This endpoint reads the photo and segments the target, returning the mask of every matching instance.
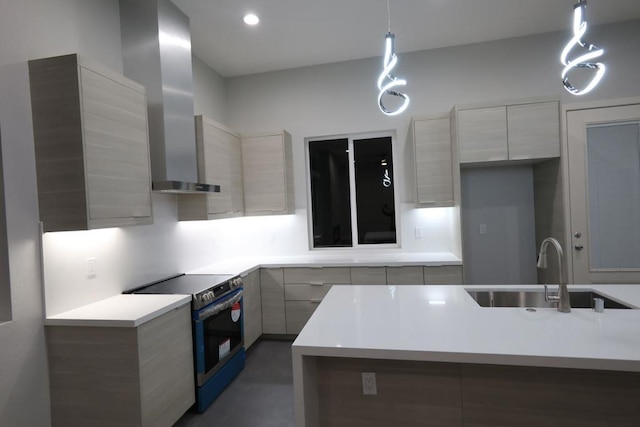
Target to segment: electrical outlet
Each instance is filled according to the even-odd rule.
[[[483,235],[486,234],[487,234],[487,225],[485,224],[479,224],[479,234]]]
[[[93,258],[88,258],[86,259],[87,263],[87,278],[94,278],[97,276],[96,269],[96,258],[92,257]]]
[[[362,376],[363,394],[366,395],[377,395],[377,389],[375,372],[362,372]]]

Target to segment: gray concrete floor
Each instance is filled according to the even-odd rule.
[[[245,368],[234,380],[213,404],[201,415],[192,410],[187,413],[173,427],[285,427],[294,426],[291,348],[292,341],[266,340],[258,340],[248,351]]]

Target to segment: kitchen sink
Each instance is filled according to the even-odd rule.
[[[544,290],[480,290],[466,289],[470,296],[482,307],[520,307],[543,308],[555,308],[558,302],[545,301]],[[571,308],[592,308],[594,304],[593,298],[602,298],[604,301],[604,309],[631,309],[632,307],[591,290],[579,290],[573,291],[569,290]]]

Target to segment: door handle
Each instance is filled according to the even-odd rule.
[[[574,247],[575,249],[579,251],[583,249],[583,245],[581,244],[576,244]]]

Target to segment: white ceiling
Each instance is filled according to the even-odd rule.
[[[379,56],[383,53],[384,36],[387,31],[387,0],[173,0],[191,19],[192,43],[194,53],[220,74],[226,77]],[[563,30],[569,34],[574,0],[390,0],[391,20],[391,31],[396,34],[396,51],[400,53]],[[640,0],[590,0],[587,9],[588,25],[608,23],[640,18]],[[243,15],[250,11],[257,13],[262,20],[257,27],[248,27],[242,21]],[[589,40],[596,45],[598,40]]]

